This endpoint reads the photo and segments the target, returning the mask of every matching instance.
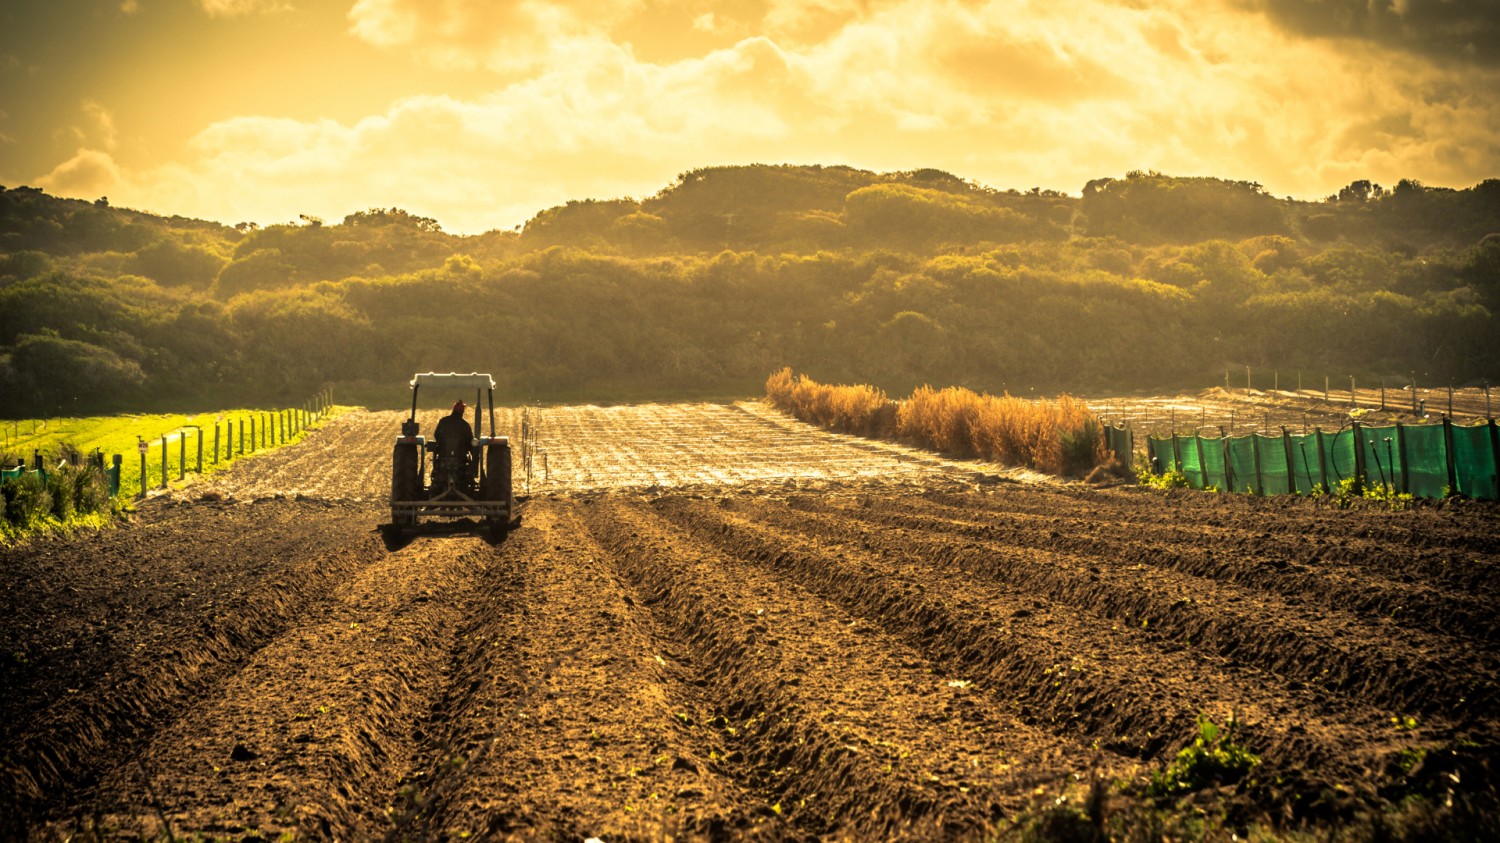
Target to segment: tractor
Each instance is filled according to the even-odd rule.
[[[516,509],[512,486],[512,458],[509,437],[496,435],[493,396],[494,382],[489,374],[428,373],[416,374],[410,382],[412,400],[410,417],[404,421],[394,447],[391,500],[392,528],[398,533],[415,532],[422,517],[480,517],[496,538],[502,538],[511,527]],[[423,386],[439,389],[445,395],[472,388],[475,392],[474,423],[469,437],[446,435],[429,440],[421,434],[416,417],[418,394]],[[488,427],[485,428],[481,400],[488,397]]]

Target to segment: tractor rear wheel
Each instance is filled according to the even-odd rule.
[[[486,448],[485,461],[485,474],[481,496],[486,503],[505,503],[505,517],[491,515],[487,517],[487,523],[493,535],[497,538],[503,537],[509,529],[510,515],[514,508],[512,492],[512,459],[510,447],[505,443],[493,443]]]
[[[417,446],[413,443],[396,443],[393,456],[392,493],[391,499],[393,504],[399,501],[409,502],[419,499],[421,480],[419,471]],[[408,510],[402,511],[393,506],[392,513],[392,524],[399,529],[407,529],[415,527],[417,518],[415,512]]]

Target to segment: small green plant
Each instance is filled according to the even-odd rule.
[[[1364,489],[1363,497],[1367,499],[1382,502],[1388,505],[1392,511],[1404,511],[1410,509],[1414,504],[1414,498],[1411,494],[1395,492],[1394,487],[1382,484]]]
[[[1152,774],[1148,792],[1156,796],[1172,796],[1201,789],[1210,785],[1237,782],[1261,762],[1260,758],[1234,741],[1234,733],[1240,724],[1231,716],[1222,727],[1201,714],[1197,719],[1198,733],[1192,744],[1182,749],[1165,769]]]
[[[1335,506],[1342,509],[1348,509],[1354,500],[1363,496],[1363,484],[1358,476],[1350,476],[1337,482],[1327,495]]]
[[[1143,484],[1155,489],[1166,490],[1181,488],[1189,488],[1187,477],[1181,472],[1174,469],[1159,475],[1155,475],[1148,472],[1140,475]]]
[[[1418,727],[1418,721],[1414,716],[1408,715],[1392,715],[1390,721],[1398,731],[1410,731]]]
[[[1426,758],[1427,750],[1423,748],[1407,748],[1400,751],[1397,760],[1398,767],[1403,775],[1408,775]]]

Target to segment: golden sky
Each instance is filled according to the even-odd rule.
[[[1402,178],[1461,188],[1500,175],[1500,6],[1493,0],[811,0],[0,0],[0,182],[168,214],[267,224],[313,215],[335,220],[358,209],[398,206],[464,234],[515,226],[542,209],[572,199],[650,195],[687,169],[740,162],[845,164],[880,171],[935,167],[996,188],[1052,188],[1076,194],[1089,179],[1140,169],[1261,181],[1273,194],[1317,199],[1361,177],[1389,186]]]

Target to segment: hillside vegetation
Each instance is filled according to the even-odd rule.
[[[754,166],[692,170],[651,198],[572,202],[542,211],[518,230],[460,237],[397,207],[352,213],[337,224],[310,218],[264,228],[171,218],[49,196],[31,187],[0,191],[0,412],[12,417],[285,401],[329,383],[398,401],[413,370],[477,370],[495,372],[506,400],[665,398],[714,393],[755,394],[768,374],[786,365],[828,381],[868,383],[899,393],[929,382],[1014,394],[1208,385],[1229,366],[1329,374],[1406,375],[1455,384],[1494,375],[1500,367],[1500,179],[1459,191],[1403,181],[1390,191],[1359,181],[1321,202],[1278,200],[1253,183],[1141,173],[1089,182],[1078,198],[1047,190],[995,192],[936,169],[880,174],[844,167]]]

